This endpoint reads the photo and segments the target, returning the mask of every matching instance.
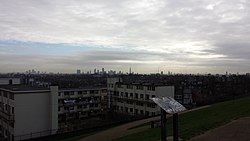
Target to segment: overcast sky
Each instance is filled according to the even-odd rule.
[[[24,70],[34,69],[42,71],[61,72],[75,72],[77,68],[85,71],[96,68],[101,69],[101,68],[128,71],[131,66],[132,70],[141,73],[153,73],[161,70],[165,72],[170,71],[182,73],[202,73],[209,72],[213,73],[238,72],[243,73],[250,72],[250,1],[246,0],[132,0],[0,0],[0,72],[26,71]]]

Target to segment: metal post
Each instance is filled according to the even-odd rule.
[[[166,130],[166,111],[161,108],[161,141],[167,141],[166,136],[167,135]]]
[[[178,141],[178,113],[174,113],[176,114],[173,114],[173,139],[174,141]]]

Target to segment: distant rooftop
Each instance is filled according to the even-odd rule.
[[[98,87],[90,86],[85,86],[87,87],[72,88],[60,88],[59,91],[61,90],[64,91],[70,90],[68,91],[82,90],[88,90],[101,89],[106,89],[106,87]]]
[[[148,86],[171,86],[169,84],[165,83],[157,83],[143,82],[140,83],[136,82],[130,82],[132,83],[126,82],[118,82],[115,84],[119,84],[124,85],[122,84],[127,85],[135,85]]]

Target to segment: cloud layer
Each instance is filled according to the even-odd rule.
[[[118,69],[125,70],[132,66],[136,71],[148,73],[156,71],[160,68],[165,71],[190,72],[223,72],[227,71],[238,72],[249,72],[249,66],[250,40],[250,9],[249,11],[250,3],[246,0],[185,0],[143,0],[139,1],[129,0],[122,1],[118,0],[110,0],[106,1],[100,0],[87,1],[77,0],[41,0],[37,1],[31,0],[20,1],[8,0],[10,1],[0,0],[0,52],[0,63],[2,72],[16,70],[23,70],[29,67],[34,67],[45,70],[69,72],[79,68],[83,68],[92,69],[93,67],[104,66],[111,69]],[[14,61],[16,58],[26,60],[23,63]],[[12,40],[17,41],[17,44],[5,44]],[[27,58],[36,56],[36,59],[32,60]],[[60,46],[58,53],[55,51]],[[69,65],[71,69],[65,67]],[[11,62],[12,67],[8,66]],[[22,50],[19,52],[14,52],[18,50]]]

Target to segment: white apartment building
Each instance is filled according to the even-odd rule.
[[[58,107],[58,86],[53,86],[49,89],[33,88],[26,86],[5,85],[0,87],[0,134],[1,138],[5,138],[10,141],[21,140],[54,134],[55,134],[58,128],[58,115],[57,111]]]
[[[123,83],[122,78],[108,78],[107,83],[108,95],[109,103],[108,107],[116,112],[118,112],[123,113],[131,115],[144,116],[152,116],[160,114],[160,107],[157,106],[150,98],[161,96],[167,96],[174,97],[174,86],[169,86],[152,84],[148,83]]]
[[[0,78],[0,85],[4,85],[15,84],[21,84],[21,79],[19,78]]]
[[[2,85],[0,88],[0,138],[4,138],[10,141],[22,140],[45,136],[65,132],[77,130],[81,127],[81,122],[88,118],[95,117],[99,115],[106,109],[101,103],[106,93],[107,96],[107,88],[93,88],[71,89],[64,89],[58,90],[58,86],[50,86],[50,88],[38,88],[26,86],[18,85]]]

